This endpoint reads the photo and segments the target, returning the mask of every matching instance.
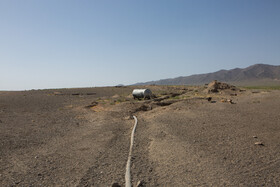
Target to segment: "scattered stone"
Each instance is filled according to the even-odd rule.
[[[225,99],[221,99],[221,102],[227,102],[227,100]]]
[[[231,104],[236,104],[230,99],[221,99],[221,103],[222,102],[226,103],[227,102]]]
[[[253,138],[259,138],[257,136],[253,136]]]
[[[134,116],[131,115],[127,116],[124,118],[126,120],[130,120],[134,118],[132,117]]]
[[[265,146],[264,145],[262,142],[255,142],[255,145]]]
[[[112,186],[113,187],[122,187],[117,183],[113,183]]]
[[[144,187],[144,182],[142,181],[138,181],[136,185],[136,187]]]
[[[212,99],[212,97],[207,97],[206,99],[210,102]]]
[[[15,184],[18,184],[22,181],[16,181]]]
[[[229,104],[234,104],[234,102],[230,99],[227,100],[227,102],[231,103]]]

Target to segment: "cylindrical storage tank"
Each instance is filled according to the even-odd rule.
[[[152,95],[152,93],[150,89],[134,89],[132,93],[132,94],[135,100],[135,98],[139,98],[138,99],[142,98],[147,99],[145,98],[150,99]]]

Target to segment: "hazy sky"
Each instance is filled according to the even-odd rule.
[[[47,88],[78,87],[104,86],[122,84],[132,84],[138,82],[162,79],[216,71],[222,69],[241,68],[258,63],[262,63],[276,65],[280,65],[280,0],[109,0],[0,0],[0,90],[13,90]]]

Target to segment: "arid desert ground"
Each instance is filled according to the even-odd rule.
[[[156,98],[149,100],[134,100],[131,93],[134,88],[144,88],[140,86],[128,86],[126,87],[116,87],[40,90],[10,92],[4,91],[0,92],[0,186],[110,186],[114,183],[124,186],[124,177],[130,142],[130,136],[134,123],[133,114],[138,118],[138,122],[132,155],[131,177],[134,187],[139,180],[145,186],[280,186],[280,90],[256,90],[240,88],[225,88],[212,92],[204,86],[144,86],[150,89],[155,94]]]

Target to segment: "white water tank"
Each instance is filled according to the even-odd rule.
[[[134,89],[132,93],[132,94],[134,98],[135,100],[135,98],[140,99],[140,98],[149,99],[152,97],[152,93],[150,89]]]

